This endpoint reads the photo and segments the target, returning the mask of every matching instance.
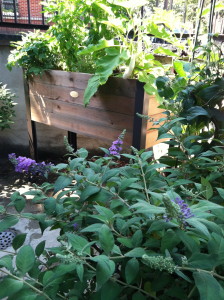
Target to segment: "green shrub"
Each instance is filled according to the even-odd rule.
[[[15,115],[14,107],[16,104],[13,100],[15,96],[10,90],[6,88],[6,85],[2,85],[2,83],[0,83],[0,126],[1,130],[8,128],[10,128],[10,125],[15,122],[13,122],[13,118]]]
[[[88,159],[88,152],[84,149],[80,149],[68,159],[68,163],[57,164],[54,171],[58,176],[54,183],[46,183],[22,195],[16,192],[12,195],[9,207],[13,205],[19,214],[11,214],[1,205],[1,214],[3,218],[0,224],[0,232],[18,223],[20,217],[38,220],[42,233],[48,226],[52,229],[60,228],[59,247],[45,249],[45,242],[41,242],[35,249],[28,245],[24,245],[24,235],[17,236],[13,243],[15,253],[8,254],[0,259],[1,270],[5,276],[0,282],[0,297],[8,296],[8,300],[29,298],[34,299],[67,299],[71,300],[80,299],[115,299],[157,299],[166,300],[180,299],[211,300],[214,296],[220,300],[224,298],[223,267],[224,239],[223,235],[224,215],[222,204],[224,197],[223,183],[218,179],[223,177],[223,147],[213,149],[212,160],[203,152],[195,158],[197,165],[192,161],[183,169],[187,161],[180,156],[180,150],[171,154],[183,163],[175,166],[172,160],[167,159],[166,164],[154,161],[152,151],[148,152],[133,150],[133,154],[123,154],[123,157],[130,162],[120,168],[115,157],[106,156]],[[27,195],[33,195],[32,202],[41,204],[45,211],[40,214],[24,213]],[[191,169],[193,165],[198,172],[194,177]],[[208,177],[215,182],[212,188]],[[199,172],[206,177],[201,181]],[[173,128],[178,125],[178,119],[173,124]],[[15,256],[15,267],[12,261]],[[103,149],[108,156],[108,151]]]

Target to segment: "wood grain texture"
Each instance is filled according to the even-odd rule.
[[[53,85],[37,82],[32,82],[30,85],[30,94],[35,95],[41,98],[49,98],[49,99],[61,101],[73,104],[73,103],[83,105],[83,100],[84,90],[76,88],[75,91],[80,95],[76,98],[71,97],[70,93],[75,89],[66,87]],[[125,96],[117,96],[112,94],[108,95],[103,93],[98,92],[91,100],[87,108],[92,107],[98,108],[100,110],[104,110],[121,113],[129,115],[134,115],[134,101],[135,101],[134,97],[129,98]]]
[[[89,79],[92,75],[88,74],[59,71],[44,72],[43,76],[34,76],[30,84],[31,120],[69,131],[88,136],[104,139],[111,142],[119,136],[123,129],[128,130],[125,139],[125,144],[132,145],[133,125],[135,110],[135,104],[136,84],[136,80],[124,80],[120,78],[110,78],[106,85],[100,87],[98,92],[92,98],[86,109],[83,104],[83,95]],[[152,122],[147,122],[143,121],[142,124],[141,136],[142,140],[141,146],[145,149],[157,143],[157,130],[149,131],[147,130],[152,127]],[[155,97],[149,96],[145,94],[143,113],[150,115],[156,120],[163,117],[161,109],[158,109],[158,104]],[[74,90],[78,96],[74,99],[70,94]]]
[[[86,122],[93,122],[100,125],[105,126],[109,126],[112,128],[117,129],[122,131],[124,129],[132,131],[133,129],[133,116],[132,116],[110,111],[97,109],[98,108],[90,107],[86,108],[82,105],[74,103],[73,104],[64,102],[62,101],[54,100],[44,97],[40,97],[31,93],[31,116],[35,115],[36,116],[40,115],[41,120],[43,117],[50,118],[54,114],[61,114],[65,118],[70,117],[78,119],[86,119]]]
[[[36,82],[48,84],[56,86],[68,87],[76,89],[85,90],[87,85],[88,81],[92,76],[91,74],[71,72],[60,71],[56,70],[51,70],[50,71],[46,71],[43,75],[39,76],[33,76],[31,83]],[[132,79],[123,80],[122,78],[114,77],[110,77],[105,85],[100,87],[98,93],[102,93],[111,95],[112,94],[117,96],[134,97],[135,93],[136,85],[136,80]]]

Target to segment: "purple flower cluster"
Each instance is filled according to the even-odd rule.
[[[124,131],[121,133],[117,139],[118,140],[113,141],[113,142],[110,148],[109,149],[109,155],[115,155],[120,156],[120,152],[122,151],[122,147],[121,145],[123,144],[123,140],[126,132],[126,130],[122,130]]]
[[[44,163],[46,162],[37,163],[36,161],[26,157],[20,156],[16,157],[16,153],[12,153],[8,155],[8,157],[10,161],[15,167],[15,171],[21,173],[26,172],[24,173],[28,173],[31,175],[39,175],[44,176],[48,174],[52,165],[51,163],[49,164]]]
[[[123,142],[120,138],[120,136],[117,140],[113,141],[113,142],[110,148],[109,149],[109,154],[112,155],[120,155],[121,150],[122,152],[122,147],[120,146],[124,143]]]
[[[166,213],[163,217],[167,223],[173,219],[175,219],[177,220],[185,227],[187,224],[187,219],[188,219],[194,216],[191,211],[189,206],[180,198],[178,197],[177,199],[171,200],[167,198],[164,199],[164,203],[166,208]]]
[[[177,199],[173,200],[180,208],[181,213],[179,217],[180,217],[180,218],[185,225],[186,222],[187,224],[186,219],[188,219],[194,216],[191,211],[189,206],[180,198],[175,198]]]

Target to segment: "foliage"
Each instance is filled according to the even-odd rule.
[[[8,128],[10,128],[10,125],[15,122],[13,122],[13,118],[15,115],[14,107],[16,104],[13,100],[15,96],[15,94],[10,91],[10,90],[6,88],[6,85],[2,85],[2,83],[0,83],[0,126],[1,130]]]
[[[25,69],[28,75],[33,74],[37,75],[42,73],[45,70],[56,68],[59,63],[60,66],[60,55],[56,54],[55,43],[55,39],[49,34],[45,32],[35,31],[36,32],[23,33],[22,37],[22,41],[15,42],[11,45],[15,45],[16,49],[12,50],[8,58],[8,62],[7,66],[10,70],[17,64]]]
[[[41,242],[34,250],[28,245],[24,245],[24,237],[18,237],[13,244],[15,252],[3,256],[0,260],[1,271],[6,275],[0,282],[0,296],[21,299],[28,297],[32,299],[89,299],[165,299],[196,299],[210,300],[215,293],[217,300],[223,299],[224,293],[223,259],[224,243],[223,231],[224,219],[222,204],[224,198],[223,173],[223,145],[215,148],[211,151],[196,151],[194,137],[188,137],[181,145],[185,148],[179,148],[179,132],[177,128],[182,119],[177,118],[162,125],[165,131],[168,127],[173,134],[169,153],[158,162],[154,161],[152,152],[138,151],[132,147],[133,154],[121,154],[130,162],[120,168],[114,156],[97,157],[88,160],[88,150],[80,149],[75,153],[71,153],[67,163],[59,164],[53,168],[58,177],[53,184],[47,183],[24,194],[13,193],[9,206],[14,205],[18,215],[1,206],[2,221],[0,223],[0,231],[4,230],[16,224],[20,218],[30,218],[38,221],[42,232],[48,227],[52,229],[60,228],[59,240],[61,246],[45,249],[45,242]],[[45,211],[40,214],[24,213],[27,195],[32,196],[32,202],[41,204]],[[108,156],[109,151],[102,148]],[[15,265],[11,262],[15,256]],[[171,145],[176,142],[175,147]]]
[[[156,89],[154,85],[155,78],[160,74],[164,74],[164,68],[160,62],[154,57],[151,45],[153,36],[175,45],[179,49],[184,48],[179,41],[173,36],[170,28],[167,30],[159,20],[154,21],[152,17],[142,18],[141,13],[141,8],[147,1],[113,1],[109,0],[95,1],[67,0],[65,1],[49,1],[44,4],[45,15],[49,14],[50,29],[45,33],[36,33],[23,36],[23,40],[14,44],[16,48],[10,56],[8,65],[9,69],[17,63],[26,69],[28,74],[38,74],[47,69],[58,68],[69,71],[89,72],[95,74],[90,80],[84,95],[84,102],[86,106],[99,87],[104,84],[110,75],[119,76],[126,78],[136,78],[145,83],[145,91],[150,94],[156,94]],[[160,53],[173,56],[178,56],[178,54],[161,47],[155,52],[158,56]]]
[[[217,46],[211,43],[204,47],[200,46],[196,48],[195,62],[191,63],[180,61],[174,62],[174,69],[176,73],[175,79],[167,76],[161,76],[157,78],[156,83],[160,97],[163,99],[163,103],[162,107],[169,110],[172,114],[171,119],[177,115],[183,118],[181,122],[182,124],[182,132],[180,127],[179,130],[179,134],[183,133],[183,138],[187,138],[191,135],[200,135],[203,142],[199,145],[206,147],[207,149],[219,143],[224,138],[223,131],[224,114],[223,110],[224,88],[223,90],[224,80],[223,76],[224,72],[224,58],[221,49]],[[161,132],[166,129],[161,128]]]

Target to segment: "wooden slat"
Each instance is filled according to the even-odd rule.
[[[33,82],[30,86],[30,94],[36,95],[40,97],[45,97],[54,100],[62,101],[70,103],[74,103],[78,104],[83,105],[83,99],[84,91],[79,89],[75,89],[78,94],[78,97],[76,98],[71,97],[70,92],[73,91],[75,90],[73,88],[59,86]],[[134,98],[130,98],[122,96],[108,95],[102,93],[98,94],[92,98],[90,103],[87,108],[92,107],[98,108],[102,110],[117,112],[129,115],[134,115]]]
[[[49,84],[54,85],[75,88],[84,90],[87,86],[88,81],[92,75],[84,73],[68,72],[62,71],[52,70],[46,72],[40,76],[34,76],[31,82],[36,82]],[[112,77],[108,79],[107,83],[99,88],[99,92],[106,94],[111,94],[119,96],[134,97],[135,93],[136,85],[136,80],[132,79],[122,80],[124,79],[116,77]]]
[[[96,108],[90,107],[85,108],[83,105],[72,103],[67,103],[60,101],[41,97],[32,94],[31,97],[32,101],[31,102],[31,118],[34,113],[37,117],[38,114],[43,115],[49,115],[49,113],[53,113],[60,114],[65,118],[65,120],[69,117],[85,119],[87,123],[90,121],[103,126],[109,126],[112,128],[117,129],[121,131],[124,129],[132,131],[133,127],[133,116],[125,115],[120,113],[101,110]],[[85,132],[82,133],[85,134]]]
[[[148,115],[151,116],[156,114],[161,113],[165,110],[157,107],[160,105],[155,96],[149,96],[149,100]]]
[[[86,119],[79,118],[79,119],[69,116],[65,119],[65,117],[59,113],[50,113],[42,114],[32,111],[32,117],[33,121],[39,122],[44,124],[53,126],[62,129],[80,134],[82,134],[96,138],[104,139],[111,142],[117,139],[121,132],[121,130],[113,128],[109,126],[104,126],[101,124],[97,124],[91,121],[87,122]],[[126,144],[131,145],[132,133],[128,130],[124,140]]]
[[[158,128],[164,123],[158,123],[160,124],[156,125],[153,123],[159,121],[159,119],[165,118],[165,114],[161,113],[159,113],[151,116],[150,115],[151,120],[148,121],[147,126],[147,130],[151,129],[152,128]]]
[[[159,143],[161,143],[165,141],[167,141],[167,139],[163,139],[157,140],[158,136],[158,131],[156,130],[151,130],[147,132],[146,136],[146,140],[145,149],[147,149],[154,146],[155,145]]]

